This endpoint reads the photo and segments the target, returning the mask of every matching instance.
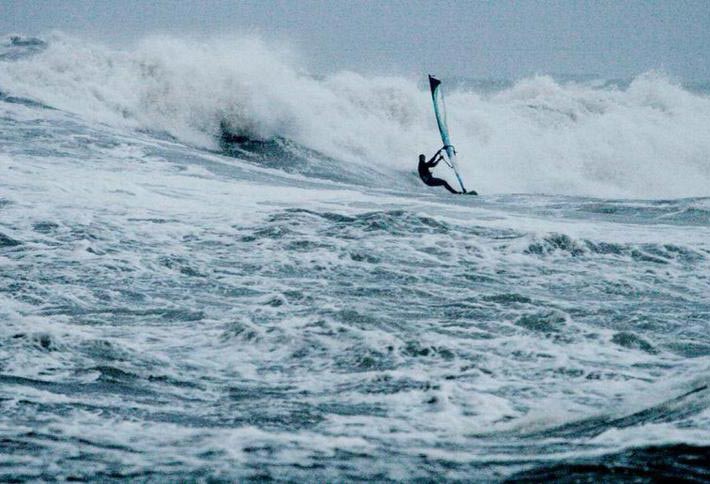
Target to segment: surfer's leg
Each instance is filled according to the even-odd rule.
[[[459,192],[453,188],[445,181],[444,182],[443,186],[450,192],[454,194],[459,194],[462,192]]]
[[[436,185],[433,185],[439,187],[444,187],[445,188],[452,193],[459,193],[451,187],[447,181],[440,178],[434,178],[432,181],[436,182]]]
[[[461,193],[457,191],[448,184],[445,180],[437,178],[431,178],[431,179],[427,185],[432,186],[443,186],[450,192],[454,194],[458,194]]]

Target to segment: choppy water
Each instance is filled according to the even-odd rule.
[[[18,96],[0,84],[0,378],[0,480],[108,479],[173,480],[218,479],[356,480],[461,479],[465,480],[646,479],[681,476],[696,481],[710,480],[707,457],[710,436],[710,198],[602,199],[579,195],[493,195],[454,197],[421,187],[407,172],[383,169],[372,182],[356,179],[365,168],[276,141],[242,160],[194,146],[163,133],[112,126],[47,104],[41,96]],[[10,62],[24,59],[18,44]],[[702,140],[692,156],[705,154]]]

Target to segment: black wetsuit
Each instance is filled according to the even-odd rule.
[[[433,168],[438,164],[441,159],[440,153],[438,153],[427,162],[420,158],[418,166],[418,172],[420,177],[425,184],[429,186],[443,186],[450,192],[456,194],[460,193],[450,186],[447,181],[433,176],[430,171]]]

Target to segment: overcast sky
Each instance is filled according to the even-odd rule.
[[[403,1],[313,0],[267,1],[148,1],[120,0],[24,1],[0,0],[0,32],[39,35],[55,29],[112,44],[128,44],[150,33],[168,33],[176,35],[206,35],[247,32],[290,45],[306,59],[311,71],[324,73],[344,68],[371,73],[419,75],[423,72],[436,72],[441,75],[486,78],[517,78],[537,73],[594,75],[607,78],[629,77],[655,68],[686,80],[710,80],[710,0],[688,1],[499,1],[493,2],[418,0]]]

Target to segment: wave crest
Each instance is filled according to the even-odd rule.
[[[131,50],[118,50],[55,33],[46,41],[13,37],[6,46],[14,55],[0,58],[0,91],[78,114],[88,120],[167,134],[186,143],[219,150],[226,131],[234,139],[266,141],[286,140],[342,164],[366,164],[416,181],[413,169],[418,152],[433,152],[440,144],[425,84],[403,77],[368,77],[348,71],[322,77],[309,74],[295,55],[252,36],[197,41],[165,37],[148,37]],[[704,196],[710,194],[710,100],[705,94],[690,91],[662,74],[651,72],[639,76],[626,86],[611,82],[561,83],[546,75],[525,79],[492,92],[478,91],[473,87],[447,85],[449,123],[460,157],[462,171],[469,184],[482,192],[527,192],[639,198]]]

